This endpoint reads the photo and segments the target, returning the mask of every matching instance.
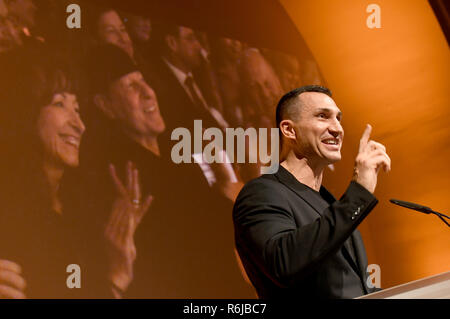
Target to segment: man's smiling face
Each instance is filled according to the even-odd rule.
[[[317,92],[306,92],[301,94],[297,97],[300,101],[300,110],[298,118],[294,122],[294,126],[297,136],[297,148],[296,153],[307,158],[310,161],[326,165],[334,163],[341,159],[341,149],[344,135],[344,131],[340,123],[342,115],[341,111],[336,105],[332,98],[325,94]]]

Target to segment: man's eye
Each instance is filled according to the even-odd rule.
[[[321,113],[317,115],[319,116],[317,117],[322,118],[326,118],[326,117],[325,113]]]
[[[63,107],[64,105],[62,101],[57,101],[52,104],[53,105],[59,107]]]

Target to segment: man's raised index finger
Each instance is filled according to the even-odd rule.
[[[369,124],[368,123],[360,141],[360,146],[359,151],[361,152],[363,149],[367,144],[369,140],[372,129],[371,125]]]

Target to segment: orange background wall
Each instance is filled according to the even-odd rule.
[[[327,172],[323,183],[336,195],[343,193],[350,179],[360,137],[367,122],[373,125],[372,139],[384,143],[392,160],[392,171],[388,174],[381,173],[375,194],[379,200],[379,204],[359,227],[366,245],[369,262],[381,265],[381,287],[385,288],[450,270],[450,229],[435,216],[422,214],[392,205],[387,200],[394,198],[420,203],[448,215],[450,204],[449,160],[450,156],[450,82],[449,49],[444,36],[429,4],[426,0],[320,1],[279,0],[295,23],[316,60],[328,85],[333,91],[335,100],[344,114],[343,120],[345,135],[342,161],[336,165],[336,170]],[[366,25],[366,6],[376,2],[381,8],[381,29],[369,29]]]

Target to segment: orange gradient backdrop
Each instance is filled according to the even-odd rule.
[[[426,0],[329,1],[319,0],[313,1],[279,0],[295,23],[319,66],[328,86],[333,90],[335,101],[344,113],[343,120],[345,135],[342,162],[337,164],[335,172],[327,171],[324,184],[337,195],[343,193],[351,176],[360,136],[366,123],[373,124],[372,138],[384,144],[392,160],[392,171],[388,174],[381,173],[376,193],[379,203],[371,214],[359,227],[365,241],[369,262],[381,265],[381,287],[385,288],[450,270],[450,229],[435,216],[427,215],[397,207],[387,202],[391,197],[423,204],[448,215],[450,204],[449,162],[450,154],[450,103],[449,92],[450,74],[448,45],[430,6]],[[366,7],[373,2],[381,7],[381,29],[369,29],[366,25]]]

